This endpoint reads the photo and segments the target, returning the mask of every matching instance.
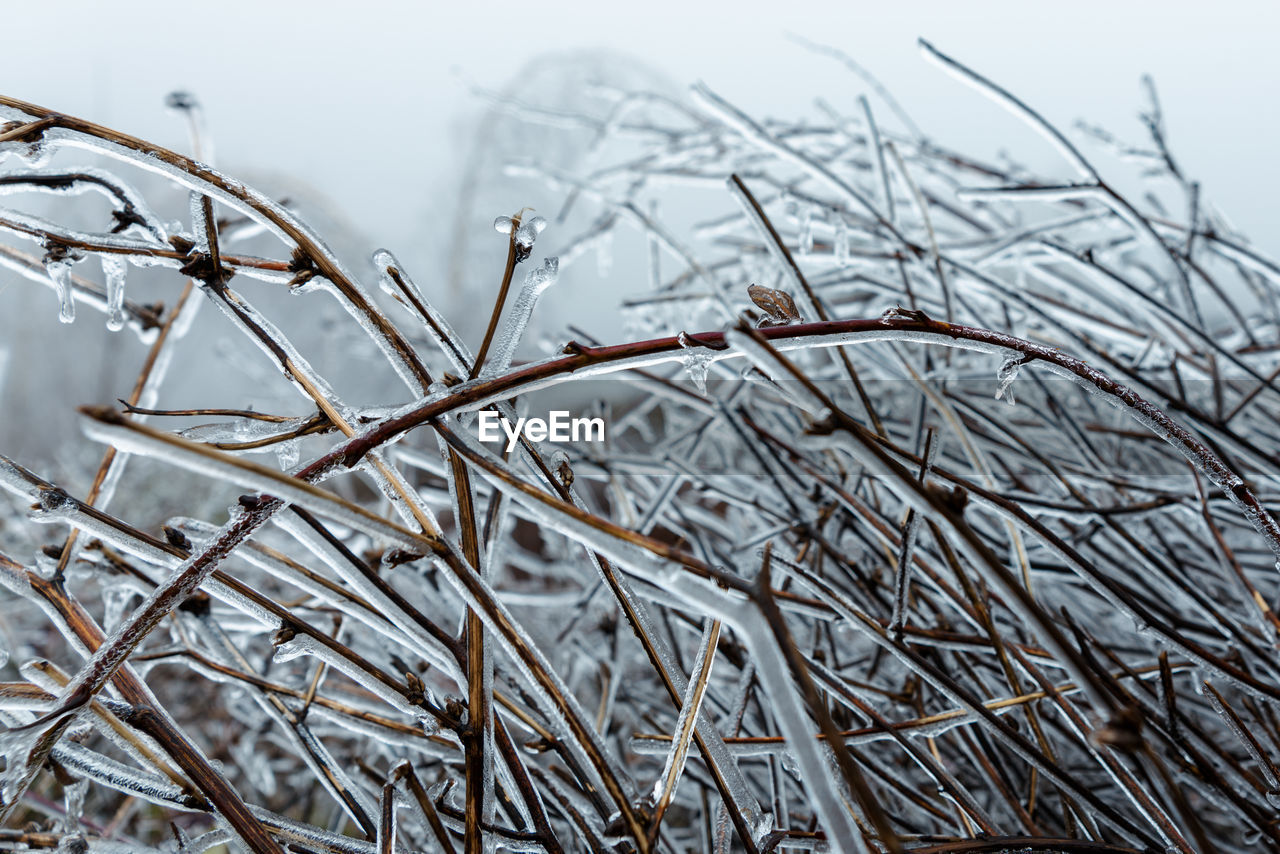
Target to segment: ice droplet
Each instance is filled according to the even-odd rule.
[[[124,291],[128,266],[124,259],[114,255],[104,254],[99,258],[104,273],[107,309],[107,327],[111,332],[120,331],[125,325],[123,311]]]
[[[498,233],[507,235],[511,234],[513,226],[513,221],[511,217],[505,216],[497,216],[493,224],[494,228]]]
[[[1015,400],[1012,385],[1017,378],[1021,367],[1026,362],[1022,356],[1012,356],[1003,362],[997,373],[998,386],[994,399],[1003,399],[1011,406],[1015,404]]]
[[[524,249],[531,250],[537,237],[547,227],[547,220],[540,216],[535,216],[527,221],[523,222],[515,232],[515,242]]]

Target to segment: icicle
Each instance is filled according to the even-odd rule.
[[[106,324],[109,331],[120,331],[125,325],[123,306],[127,269],[127,264],[123,258],[112,254],[103,254],[100,259],[105,281],[107,316]]]
[[[1017,378],[1021,367],[1026,361],[1022,355],[1010,357],[1003,362],[997,373],[998,386],[994,399],[1003,399],[1011,406],[1015,404],[1015,400],[1012,385]]]
[[[65,814],[64,819],[64,832],[68,834],[79,834],[85,799],[88,787],[88,781],[84,779],[79,779],[74,782],[65,784],[63,790]]]
[[[799,247],[801,254],[812,254],[814,247],[814,234],[812,209],[806,205],[800,216]]]
[[[703,348],[692,342],[686,334],[681,332],[678,338],[679,343],[686,349],[681,358],[681,363],[698,390],[700,394],[706,395],[707,389],[706,382],[710,365],[713,360],[711,354]]]
[[[684,368],[700,393],[706,396],[707,388],[706,382],[709,371],[709,367],[712,360],[709,354],[699,351],[690,351],[683,356],[681,361]]]
[[[60,251],[50,251],[45,257],[44,262],[45,270],[54,284],[59,301],[59,318],[62,323],[74,323],[75,315],[75,300],[71,269],[74,259],[66,250]]]

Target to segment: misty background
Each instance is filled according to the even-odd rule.
[[[697,79],[754,117],[823,121],[816,98],[850,114],[867,86],[832,59],[807,50],[793,35],[840,48],[880,79],[928,135],[951,148],[994,161],[1006,153],[1034,170],[1070,177],[1054,150],[1022,123],[923,60],[915,44],[920,36],[1010,89],[1064,130],[1080,119],[1139,140],[1140,76],[1149,72],[1158,84],[1171,146],[1184,171],[1202,183],[1203,195],[1268,254],[1278,250],[1273,155],[1280,64],[1273,53],[1280,6],[1257,3],[1164,3],[823,3],[465,4],[245,2],[188,5],[155,2],[11,4],[0,9],[0,93],[94,121],[180,151],[190,151],[185,124],[163,107],[166,94],[179,89],[194,93],[204,106],[219,169],[277,197],[287,197],[373,290],[371,252],[385,246],[473,342],[482,328],[505,260],[505,241],[490,228],[494,217],[529,206],[553,219],[565,194],[536,181],[505,175],[503,164],[531,157],[572,170],[591,141],[588,129],[529,123],[493,100],[601,118],[609,105],[593,86],[652,90],[680,99]],[[143,349],[131,336],[104,332],[100,315],[85,309],[74,327],[59,325],[53,293],[0,269],[0,453],[74,472],[96,460],[99,449],[66,447],[77,433],[71,408],[127,395]],[[185,350],[192,364],[177,367],[163,397],[166,406],[209,405],[210,392],[227,391],[220,405],[271,408],[292,393],[260,359],[235,350],[239,336],[207,305]],[[624,295],[645,290],[642,237],[618,238],[612,265],[578,264],[547,295],[538,316],[608,337],[620,331],[614,307]],[[369,390],[359,362],[367,346],[348,332],[336,306],[298,313],[295,298],[237,280],[349,395]],[[130,299],[174,299],[180,279],[132,272]],[[158,208],[167,197],[173,219],[184,215],[185,198],[160,181],[146,177],[137,184]],[[550,254],[581,225],[553,223],[538,248]],[[705,202],[693,197],[679,222],[696,222]]]

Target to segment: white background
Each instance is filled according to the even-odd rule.
[[[752,114],[811,116],[814,95],[848,109],[862,87],[830,61],[807,53],[785,37],[788,31],[842,48],[883,80],[932,136],[981,156],[1007,146],[1034,163],[1043,147],[1011,119],[921,59],[914,42],[919,35],[1000,82],[1064,126],[1082,117],[1140,138],[1134,116],[1141,103],[1139,75],[1149,71],[1159,84],[1173,146],[1187,170],[1238,226],[1271,251],[1277,246],[1275,146],[1278,133],[1280,3],[1254,2],[925,2],[591,2],[277,2],[271,0],[214,0],[200,3],[138,2],[7,3],[0,7],[0,92],[182,147],[182,128],[161,107],[163,96],[177,87],[194,91],[206,104],[223,168],[235,174],[281,173],[303,179],[332,202],[369,241],[426,264],[438,263],[443,223],[453,214],[458,175],[484,104],[470,92],[456,70],[487,89],[502,89],[541,57],[597,49],[605,61],[638,62],[657,70],[676,90],[699,78]]]
[[[1150,72],[1159,85],[1171,145],[1185,172],[1203,183],[1203,197],[1273,257],[1280,249],[1276,152],[1280,4],[1268,2],[876,2],[596,2],[415,3],[212,0],[205,2],[32,2],[0,4],[0,92],[187,151],[186,127],[162,106],[166,93],[185,88],[203,100],[216,143],[219,168],[267,192],[293,198],[346,260],[365,265],[374,248],[390,248],[471,340],[487,315],[505,252],[490,228],[493,217],[531,205],[550,216],[561,200],[527,182],[506,180],[500,170],[507,154],[556,158],[554,133],[491,118],[491,106],[466,83],[571,111],[580,104],[586,78],[602,77],[680,95],[698,79],[753,116],[824,121],[815,97],[851,114],[866,86],[833,61],[808,52],[787,37],[788,32],[840,47],[880,78],[933,140],[985,160],[1004,150],[1048,176],[1071,177],[1054,151],[1020,122],[924,60],[915,45],[919,36],[1012,90],[1062,128],[1082,117],[1145,144],[1137,113],[1144,104],[1139,77]],[[70,329],[57,323],[53,294],[0,275],[0,390],[0,452],[32,460],[76,437],[74,405],[112,402],[129,390],[141,355],[136,341],[106,333],[92,312]],[[227,357],[228,325],[208,317],[164,394],[167,406],[204,405],[221,394],[226,405],[278,406],[279,377],[255,361]],[[644,276],[621,262],[608,282],[575,268],[544,300],[538,315],[602,333],[621,292],[645,288]],[[349,383],[374,389],[318,316],[273,304],[261,297],[278,321],[296,320],[295,339],[322,370],[346,369]],[[567,235],[547,233],[538,249],[554,252]],[[85,445],[86,465],[95,465],[97,449]]]

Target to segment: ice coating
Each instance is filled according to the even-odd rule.
[[[543,263],[526,274],[520,291],[495,341],[493,356],[486,365],[484,374],[500,373],[511,365],[516,351],[522,341],[537,302],[543,292],[557,282],[559,274],[559,259],[553,256],[545,259]]]
[[[688,684],[677,719],[672,744],[667,756],[663,771],[650,796],[650,803],[659,804],[672,796],[679,781],[688,752],[690,740],[686,734],[690,732],[700,711],[705,692],[702,688],[709,677],[714,658],[708,655],[718,637],[719,626],[709,621],[704,629],[702,641],[692,669],[694,680]]]
[[[572,525],[564,532],[601,554],[606,555],[626,567],[638,570],[644,574],[655,572],[667,588],[680,591],[687,595],[696,595],[699,600],[707,603],[715,602],[717,611],[725,610],[726,604],[704,587],[684,577],[680,567],[655,562],[655,556],[642,550],[636,550],[620,540],[601,535],[588,525]],[[509,482],[501,478],[490,478],[487,470],[483,472],[490,482],[537,515],[547,506],[525,492],[510,486]],[[504,630],[512,631],[528,645],[529,641],[517,624],[505,625],[500,622],[492,622],[486,615],[486,624],[507,647],[510,653],[515,652],[503,636]],[[473,452],[487,456],[495,467],[501,467],[501,463],[493,459],[474,439],[464,439]],[[520,671],[531,686],[542,687],[538,679],[522,667]],[[469,599],[471,595],[459,586],[459,592]],[[528,648],[534,657],[538,656],[535,646]],[[557,717],[564,713],[557,711]],[[482,616],[488,612],[481,610]]]
[[[1024,104],[1005,90],[981,75],[961,65],[939,51],[929,42],[922,38],[918,43],[923,56],[959,80],[975,88],[1020,119],[1029,121],[1033,128],[1055,147],[1067,162],[1071,164],[1082,177],[1097,178],[1097,174],[1062,134],[1042,120]]]
[[[401,296],[401,288],[406,289],[415,307],[420,309],[425,316],[421,318],[428,333],[448,359],[454,370],[461,374],[468,373],[472,360],[472,352],[456,333],[450,324],[408,275],[402,266],[388,250],[382,249],[374,253],[373,262],[381,275],[380,285],[385,292],[394,296]]]
[[[828,410],[827,403],[812,393],[804,384],[796,382],[792,379],[786,368],[773,353],[748,333],[735,329],[726,330],[725,338],[730,347],[746,356],[749,361],[763,372],[778,381],[778,386],[801,406],[814,415],[820,415]]]
[[[575,724],[585,720],[585,714],[528,634],[493,594],[491,589],[481,580],[472,585],[466,585],[454,574],[441,565],[455,589],[481,617],[498,642],[512,658],[516,673],[533,693],[572,751],[580,755],[581,761],[591,761],[583,742],[591,742],[592,753],[611,765],[617,762],[608,748],[599,742],[594,732]]]
[[[427,734],[434,734],[437,726],[435,718],[422,708],[409,702],[402,693],[393,689],[348,658],[334,653],[329,647],[304,634],[300,634],[287,641],[277,645],[273,660],[279,663],[285,663],[302,656],[312,656],[337,669],[400,713],[419,720],[427,729]]]
[[[810,174],[817,180],[827,184],[852,200],[862,208],[874,216],[879,217],[874,207],[865,196],[826,167],[777,138],[756,121],[726,101],[701,82],[692,87],[691,94],[699,106],[734,130],[762,147]]]
[[[768,641],[770,630],[764,620],[756,613],[743,609],[735,622],[754,653],[757,678],[767,687],[771,701],[777,704],[776,720],[791,749],[785,756],[792,760],[798,776],[811,786],[810,794],[824,827],[830,828],[833,851],[867,854],[870,850],[845,807],[845,799],[826,770],[830,766],[829,749],[812,737],[810,719],[794,687],[789,670],[779,649]]]
[[[296,431],[307,423],[307,418],[294,418],[281,421],[245,417],[192,427],[181,430],[178,434],[186,438],[205,443],[248,443],[270,438]]]
[[[207,476],[228,477],[245,487],[287,499],[356,529],[387,538],[401,547],[412,550],[423,547],[421,539],[400,527],[358,509],[309,484],[264,470],[205,455],[192,443],[163,439],[90,419],[84,422],[85,432],[89,437],[135,453],[144,453],[164,459],[175,465]]]
[[[518,167],[571,197],[564,219],[584,222],[561,261],[638,236],[650,249],[650,292],[627,296],[625,335],[604,334],[565,316],[538,342],[526,323],[517,345],[555,355],[513,366],[511,357],[471,380],[472,354],[389,252],[374,255],[383,289],[400,304],[388,320],[306,231],[224,176],[123,139],[97,142],[88,123],[19,142],[71,155],[109,145],[183,171],[194,199],[216,201],[226,269],[295,288],[298,318],[331,295],[345,305],[336,333],[371,336],[385,358],[358,366],[370,392],[394,372],[409,390],[372,405],[343,403],[302,334],[294,345],[254,304],[256,285],[205,289],[270,366],[249,401],[215,400],[197,428],[152,415],[138,431],[94,410],[91,419],[122,431],[118,460],[146,455],[194,498],[205,486],[227,493],[210,512],[242,521],[267,493],[323,516],[318,527],[223,525],[179,517],[159,532],[114,463],[95,502],[0,462],[0,483],[19,496],[5,548],[29,511],[33,543],[57,544],[80,529],[64,574],[56,547],[5,552],[0,579],[21,604],[3,618],[66,640],[65,655],[92,659],[50,585],[61,581],[116,635],[143,597],[202,552],[220,566],[129,660],[150,681],[181,671],[204,683],[232,735],[221,741],[190,716],[181,722],[229,768],[249,809],[289,846],[370,853],[389,840],[382,806],[404,851],[436,846],[401,769],[416,767],[448,833],[462,837],[474,795],[462,774],[468,697],[459,620],[472,608],[485,620],[482,687],[512,740],[481,774],[484,849],[540,849],[538,804],[564,847],[643,846],[651,815],[627,815],[637,792],[673,797],[655,848],[725,850],[823,846],[833,833],[865,833],[881,798],[905,845],[989,844],[1039,830],[1141,850],[1193,850],[1192,819],[1157,785],[1147,798],[1148,761],[1166,762],[1222,850],[1250,850],[1276,840],[1264,817],[1280,789],[1269,766],[1276,687],[1273,555],[1280,536],[1268,507],[1274,492],[1274,339],[1280,270],[1144,146],[1103,139],[1168,185],[1126,206],[1095,185],[1062,186],[1011,156],[972,161],[937,137],[877,127],[867,102],[823,107],[822,121],[754,120],[711,95],[703,112],[618,92],[606,119],[501,100],[508,111],[594,134],[589,163]],[[473,442],[476,409],[534,414],[537,390],[576,395],[581,379],[627,378],[583,410],[609,417],[609,446],[546,456],[524,444],[505,457]],[[190,269],[208,281],[204,201],[163,246],[138,222],[105,236],[14,214],[0,236],[36,244],[35,266],[0,247],[0,264],[53,288],[38,253],[87,237],[97,258]],[[815,728],[789,642],[866,770],[874,801],[850,790]],[[734,210],[689,228],[675,189],[719,194],[732,173],[757,192],[762,211]],[[793,294],[807,309],[789,325],[739,326],[752,281]],[[236,415],[280,374],[302,395],[268,411],[310,414],[262,427]],[[28,687],[0,689],[0,708],[26,720],[49,709],[50,681],[24,666]],[[773,549],[773,594],[792,642],[756,614],[767,590],[752,585],[766,543]],[[991,766],[1017,787],[1036,779],[1034,823],[985,785]],[[380,690],[416,705],[416,677],[442,710],[433,737]],[[479,572],[460,559],[464,482],[477,520]],[[164,438],[255,443],[285,436],[311,419],[305,464],[295,441],[229,450]],[[177,840],[189,849],[237,841],[218,815]],[[72,275],[72,299],[106,309],[111,272],[104,261],[104,285]],[[1135,755],[1109,697],[1150,720]],[[313,790],[306,823],[256,805]],[[86,817],[57,844],[109,850]],[[285,241],[256,259],[231,240],[264,231]],[[128,219],[122,193],[90,181],[50,203],[98,192]],[[509,217],[492,263],[529,249]],[[701,649],[709,675],[696,717],[688,673]],[[93,774],[90,813],[129,785]],[[148,383],[142,406],[191,406],[185,386],[172,399]],[[922,436],[939,434],[939,465],[921,479]],[[692,723],[695,761],[681,766],[672,737]],[[1190,750],[1214,758],[1215,775],[1187,772]],[[90,709],[67,730],[80,736],[104,721]],[[1195,279],[1192,300],[1166,268],[1170,262]],[[720,644],[697,635],[714,618],[725,622]],[[98,697],[113,714],[127,711],[109,687]],[[609,135],[623,139],[627,156],[609,161]],[[138,325],[152,320],[125,301],[122,314]],[[464,456],[465,482],[441,454]],[[916,207],[894,208],[894,181]],[[1163,133],[1156,104],[1142,124]],[[1,100],[15,122],[36,117]],[[1077,803],[1065,825],[1054,806]],[[119,745],[137,769],[153,765]]]
[[[751,792],[710,715],[701,711],[696,724],[701,743],[706,749],[705,760],[723,776],[725,786],[731,800],[751,829],[753,838],[758,839],[770,829],[770,818]],[[687,691],[687,681],[668,645],[657,630],[643,601],[638,597],[625,577],[618,576],[612,579],[640,631],[652,639],[652,648],[659,666],[677,694],[683,696]],[[569,487],[568,492],[575,506],[585,511],[586,507],[574,488]],[[592,553],[590,562],[605,581],[604,564]],[[667,499],[680,486],[679,480],[673,478],[667,490]],[[645,523],[639,529],[646,534],[651,525]],[[661,502],[661,498],[655,504],[655,511]]]
[[[420,654],[432,661],[459,684],[465,684],[465,680],[448,650],[414,623],[404,611],[377,586],[370,582],[364,574],[355,570],[334,547],[296,517],[284,514],[273,521],[276,525],[286,531],[322,560],[354,590],[394,624],[403,626],[402,633],[410,639]],[[434,704],[437,700],[428,689],[426,698]]]
[[[254,687],[250,691],[257,706],[285,732],[290,741],[306,756],[309,767],[336,793],[340,793],[337,798],[352,819],[367,825],[376,809],[373,799],[350,776],[344,769],[337,767],[333,756],[304,720],[300,721],[270,692]],[[197,621],[198,629],[209,641],[211,648],[222,654],[222,664],[255,673],[255,667],[240,653],[223,627],[206,614]],[[264,754],[256,751],[256,740],[244,739],[240,745],[244,763],[253,777],[255,786],[264,794],[271,795],[279,784]]]
[[[131,795],[144,801],[164,807],[171,807],[185,804],[187,797],[182,789],[167,780],[131,768],[122,763],[75,744],[67,743],[54,748],[53,755],[56,760],[63,763],[73,772],[102,785]]]
[[[385,612],[377,611],[338,594],[331,588],[271,554],[252,546],[241,553],[242,559],[318,599],[330,607],[353,619],[393,643],[403,643],[406,632],[387,620]],[[237,606],[246,613],[258,616],[265,625],[276,626],[277,618],[238,597],[231,596],[227,590],[211,584],[210,592]],[[170,520],[200,544],[208,543],[216,532],[214,527],[196,520]],[[456,663],[446,657],[435,660],[443,668],[457,674]],[[424,644],[424,648],[434,650],[436,646],[434,642]]]

